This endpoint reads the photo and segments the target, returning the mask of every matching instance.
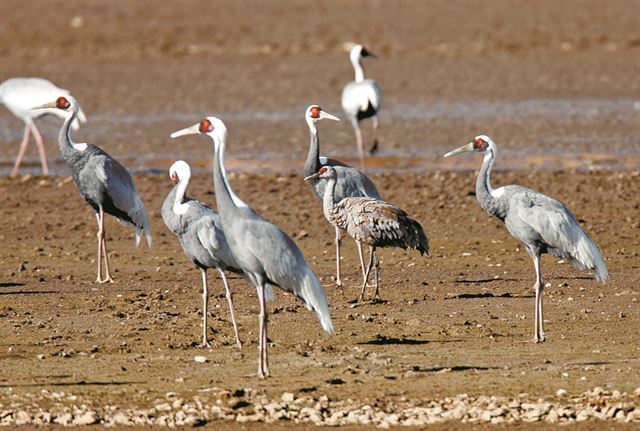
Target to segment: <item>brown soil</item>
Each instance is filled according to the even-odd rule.
[[[320,103],[337,112],[339,91],[352,72],[340,45],[345,40],[363,40],[383,57],[366,68],[380,84],[387,104],[466,100],[611,99],[640,97],[638,2],[403,2],[393,6],[386,2],[222,2],[0,2],[0,54],[3,58],[0,81],[12,76],[42,76],[74,91],[90,115],[169,116],[178,111],[183,117],[98,131],[96,141],[90,123],[78,133],[78,140],[98,144],[115,156],[138,154],[167,155],[158,165],[164,175],[137,175],[135,181],[152,219],[154,248],[135,250],[131,231],[108,219],[107,228],[115,285],[95,285],[95,218],[68,178],[0,179],[0,320],[0,389],[10,387],[19,393],[37,393],[43,388],[63,390],[106,404],[145,406],[171,390],[187,397],[204,388],[257,388],[276,398],[285,390],[361,401],[438,398],[457,394],[516,395],[523,392],[550,399],[560,387],[574,394],[599,386],[631,392],[638,387],[640,310],[638,306],[640,271],[638,171],[497,172],[492,178],[496,185],[520,183],[564,201],[599,245],[612,275],[612,282],[601,286],[586,274],[545,256],[547,343],[533,344],[533,268],[531,260],[498,220],[488,217],[474,201],[472,172],[389,173],[372,175],[383,195],[421,221],[431,240],[431,257],[395,250],[380,250],[383,304],[352,306],[361,280],[353,242],[344,241],[345,288],[335,287],[332,230],[322,216],[320,204],[299,175],[235,174],[230,177],[237,194],[294,238],[325,286],[337,335],[324,334],[314,316],[295,299],[281,295],[270,305],[271,379],[256,380],[258,305],[254,289],[236,277],[231,280],[244,348],[236,351],[221,283],[212,271],[212,350],[199,349],[201,317],[198,271],[186,261],[175,237],[163,226],[159,208],[171,185],[164,173],[174,158],[193,156],[206,166],[210,144],[201,138],[172,143],[166,135],[213,112],[242,112],[244,108],[299,110],[300,116],[285,122],[230,122],[229,164],[245,151],[287,151],[293,144],[302,158],[308,141],[301,113],[309,103]],[[438,152],[461,145],[478,132],[490,133],[503,149],[536,143],[539,134],[638,137],[638,123],[601,115],[590,119],[499,118],[489,123],[481,119],[383,119],[383,142],[387,148],[409,151],[426,146]],[[352,151],[352,131],[345,123],[323,133],[323,153]],[[193,177],[190,194],[214,205],[210,173]],[[3,154],[14,154],[16,142],[1,142]],[[69,26],[75,14],[85,19],[80,29]],[[197,365],[192,357],[205,354],[212,362]],[[479,158],[469,156],[464,162],[479,166]],[[49,153],[57,151],[50,138]]]

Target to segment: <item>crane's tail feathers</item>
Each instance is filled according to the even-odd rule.
[[[587,268],[593,271],[596,279],[600,282],[604,283],[609,280],[609,274],[603,257],[597,246],[585,232],[578,240],[571,257],[574,265],[581,269]]]
[[[272,284],[266,283],[265,282],[264,291],[266,301],[273,301],[275,300],[275,296]]]
[[[307,308],[314,310],[324,330],[330,334],[334,334],[334,331],[331,319],[329,307],[323,288],[319,280],[308,265],[302,278],[299,291],[297,293],[300,298],[304,300]]]
[[[136,247],[138,247],[143,233],[146,237],[148,246],[151,247],[152,243],[152,233],[147,214],[146,209],[139,196],[136,194],[134,201],[134,207],[127,213],[133,222],[136,230]]]

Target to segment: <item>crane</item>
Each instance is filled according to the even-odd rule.
[[[302,253],[293,240],[282,230],[259,215],[235,194],[228,181],[224,164],[224,158],[227,136],[227,128],[218,117],[207,117],[199,123],[172,133],[171,138],[195,134],[203,134],[209,136],[214,143],[213,178],[218,211],[222,220],[224,231],[233,255],[247,277],[256,287],[260,304],[259,329],[259,348],[258,377],[263,378],[269,376],[267,336],[268,317],[265,301],[265,284],[269,283],[295,295],[303,301],[308,309],[314,310],[324,330],[333,333],[329,307],[320,281],[307,263]]]
[[[543,310],[543,294],[544,284],[541,272],[541,255],[545,253],[570,261],[575,268],[593,270],[596,279],[604,283],[610,278],[603,257],[596,244],[582,229],[572,213],[560,202],[536,191],[517,185],[509,185],[493,189],[490,182],[490,175],[497,153],[497,146],[487,135],[479,135],[471,142],[447,153],[445,158],[468,152],[479,152],[485,156],[476,182],[476,197],[479,204],[485,211],[501,220],[505,225],[510,234],[523,243],[534,264],[536,279],[533,287],[535,291],[534,332],[533,342],[545,341]]]
[[[7,109],[24,122],[25,127],[18,155],[11,173],[11,178],[17,175],[28,145],[30,134],[33,133],[41,162],[43,175],[49,175],[48,167],[42,135],[35,124],[34,119],[47,114],[52,114],[64,119],[64,113],[57,110],[31,110],[32,107],[46,103],[61,95],[69,96],[69,92],[56,86],[48,80],[33,77],[27,78],[23,77],[9,78],[0,85],[0,103],[5,105]],[[71,123],[74,130],[79,128],[80,122],[84,123],[88,120],[80,108],[76,119]]]
[[[217,268],[224,285],[238,349],[242,347],[239,336],[232,296],[225,273],[225,269],[239,274],[243,273],[232,254],[221,226],[220,216],[208,206],[201,202],[187,197],[186,192],[191,176],[190,166],[184,161],[178,160],[170,168],[170,177],[175,186],[167,196],[163,204],[161,213],[165,224],[178,238],[185,254],[201,272],[202,280],[203,315],[203,336],[202,347],[211,347],[207,337],[208,297],[207,268]]]
[[[317,105],[310,105],[305,112],[305,119],[308,125],[310,133],[310,146],[304,169],[305,176],[309,177],[316,173],[323,166],[332,166],[336,170],[337,178],[335,196],[337,202],[348,196],[353,197],[361,196],[382,199],[372,180],[357,169],[334,159],[320,156],[318,131],[315,124],[322,119],[327,119],[338,121],[340,120]],[[342,286],[340,266],[340,247],[342,235],[342,230],[335,225],[336,263],[336,285]],[[318,197],[322,202],[326,186],[325,182],[310,178],[309,183]],[[356,241],[363,278],[366,273],[362,246],[360,242]]]
[[[80,107],[75,98],[67,95],[58,97],[55,101],[31,109],[56,109],[64,112],[65,119],[59,133],[58,141],[61,153],[71,170],[73,180],[78,190],[87,203],[95,210],[98,227],[98,266],[96,283],[114,282],[109,270],[109,262],[105,238],[104,221],[104,213],[111,214],[120,222],[135,227],[135,244],[138,246],[142,235],[146,235],[148,245],[151,246],[152,238],[146,210],[135,187],[130,173],[117,161],[97,146],[85,143],[77,143],[72,140],[70,132],[71,125],[78,115]],[[105,274],[102,278],[102,259],[104,258]]]
[[[324,166],[316,173],[304,179],[308,181],[316,179],[326,181],[326,186],[323,198],[323,211],[328,221],[339,228],[347,231],[352,238],[360,243],[369,245],[370,251],[370,260],[365,275],[359,299],[364,300],[365,289],[371,269],[375,264],[375,299],[380,301],[379,288],[379,261],[376,255],[376,247],[398,247],[404,249],[410,248],[419,250],[421,254],[428,254],[429,248],[428,239],[421,225],[400,208],[383,200],[367,197],[345,197],[336,204],[335,199],[335,190],[337,182],[337,173],[335,168],[331,166]]]
[[[355,71],[355,80],[345,85],[342,92],[341,103],[346,116],[351,123],[355,133],[357,146],[362,170],[366,170],[363,139],[361,130],[359,124],[361,120],[372,117],[373,133],[373,143],[370,149],[370,154],[376,153],[378,146],[377,136],[379,124],[378,113],[381,103],[381,95],[380,88],[374,80],[369,79],[365,79],[364,70],[361,64],[361,59],[366,57],[377,58],[377,56],[369,51],[362,44],[354,44],[350,50],[350,59]]]

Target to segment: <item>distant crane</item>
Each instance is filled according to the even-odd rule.
[[[242,347],[239,336],[232,296],[225,273],[225,269],[242,275],[242,271],[232,254],[221,226],[220,216],[208,206],[201,202],[187,197],[186,192],[191,175],[190,166],[185,162],[179,159],[170,168],[170,176],[175,186],[167,196],[162,207],[162,217],[165,224],[178,238],[185,254],[201,272],[202,277],[203,319],[203,347],[211,347],[207,337],[208,299],[208,285],[206,272],[208,268],[216,268],[221,276],[225,289],[227,302],[229,307],[238,349]]]
[[[361,130],[359,124],[361,120],[372,117],[373,124],[373,143],[369,153],[374,154],[378,148],[378,141],[377,136],[379,124],[378,113],[381,103],[381,95],[380,88],[374,80],[369,79],[365,79],[364,70],[361,64],[361,59],[365,57],[377,58],[361,44],[356,44],[351,47],[350,52],[350,59],[355,71],[355,80],[349,83],[343,88],[341,100],[342,106],[346,116],[350,121],[353,127],[356,137],[356,141],[360,159],[361,169],[366,170],[363,139]]]
[[[25,123],[23,138],[11,175],[13,178],[17,175],[28,145],[30,133],[33,133],[41,161],[43,175],[49,175],[48,167],[42,135],[34,123],[34,119],[47,114],[52,114],[65,119],[64,113],[58,110],[32,110],[31,108],[48,102],[61,95],[68,96],[70,92],[59,88],[49,81],[41,78],[31,78],[17,77],[6,80],[0,86],[0,103],[4,104],[13,114]],[[78,130],[80,122],[84,123],[88,120],[80,108],[76,119],[71,123],[74,130]]]
[[[258,375],[262,379],[269,376],[267,336],[267,311],[265,301],[265,285],[269,283],[293,294],[304,301],[307,308],[315,311],[325,332],[334,333],[329,308],[322,285],[305,260],[300,250],[292,239],[280,229],[260,216],[234,193],[227,179],[224,164],[224,157],[227,135],[227,129],[223,122],[215,117],[207,117],[199,123],[187,128],[172,133],[171,138],[194,134],[204,134],[213,139],[215,149],[213,167],[214,186],[218,210],[221,217],[225,234],[232,252],[243,271],[256,287],[260,304],[259,352]]]
[[[369,245],[370,251],[370,260],[365,275],[359,299],[363,300],[370,270],[375,264],[375,282],[376,286],[375,295],[376,300],[380,300],[379,289],[379,261],[376,255],[376,247],[393,247],[417,249],[422,254],[428,254],[429,248],[428,240],[421,225],[400,208],[390,203],[378,199],[366,197],[346,197],[335,204],[335,190],[337,182],[337,171],[331,166],[323,166],[318,172],[304,179],[308,181],[315,179],[326,180],[327,184],[323,198],[323,208],[325,216],[329,222],[342,229],[346,230],[352,238],[358,242]]]
[[[319,135],[315,123],[322,119],[330,119],[338,122],[340,120],[317,105],[310,105],[305,112],[305,118],[310,130],[310,146],[304,170],[305,176],[309,177],[318,172],[322,166],[331,166],[335,169],[337,176],[335,195],[336,203],[346,197],[368,197],[382,199],[373,182],[364,174],[357,169],[334,159],[320,156],[319,143]],[[340,247],[342,235],[342,230],[335,225],[336,263],[336,285],[342,286],[340,266]],[[309,183],[320,200],[322,200],[325,192],[326,182],[310,178]],[[361,243],[356,240],[363,277],[366,271]]]
[[[70,133],[71,125],[78,115],[80,107],[76,99],[70,96],[59,96],[56,101],[45,104],[32,109],[57,109],[63,111],[65,119],[59,133],[58,142],[63,157],[71,169],[72,177],[81,195],[95,211],[98,224],[98,267],[96,283],[113,282],[109,269],[109,261],[106,246],[104,224],[104,213],[111,214],[120,222],[135,227],[136,245],[138,247],[142,234],[146,235],[148,245],[151,246],[152,238],[146,210],[137,192],[131,176],[127,170],[118,162],[97,146],[85,143],[75,143],[72,139]],[[103,255],[105,264],[105,275],[103,279],[101,267]]]
[[[466,152],[478,152],[484,154],[484,160],[476,182],[476,198],[481,207],[488,213],[503,221],[509,233],[524,244],[533,261],[537,279],[534,284],[535,296],[534,342],[541,342],[545,340],[543,309],[543,292],[544,284],[541,272],[540,258],[543,253],[548,253],[556,257],[568,260],[578,269],[589,269],[594,271],[597,280],[604,283],[610,278],[602,255],[593,240],[583,231],[573,215],[562,203],[545,195],[518,185],[507,185],[494,190],[490,183],[490,173],[497,154],[497,146],[487,135],[479,135],[470,143],[447,153],[445,158]]]

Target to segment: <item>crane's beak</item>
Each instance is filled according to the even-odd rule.
[[[304,181],[310,181],[310,180],[318,178],[321,174],[322,173],[318,172],[316,173],[311,175],[304,178]]]
[[[48,109],[53,108],[53,109],[57,108],[56,101],[54,101],[42,105],[30,108],[32,110],[44,109]]]
[[[319,118],[322,119],[328,119],[336,121],[340,121],[340,119],[338,117],[331,114],[327,112],[321,110],[319,114]]]
[[[183,129],[173,132],[170,136],[171,138],[175,138],[183,136],[191,135],[196,134],[200,134],[199,128],[201,123],[197,123],[193,125]]]
[[[457,155],[461,153],[474,151],[474,145],[473,143],[469,143],[451,151],[445,154],[444,157],[449,157]]]

